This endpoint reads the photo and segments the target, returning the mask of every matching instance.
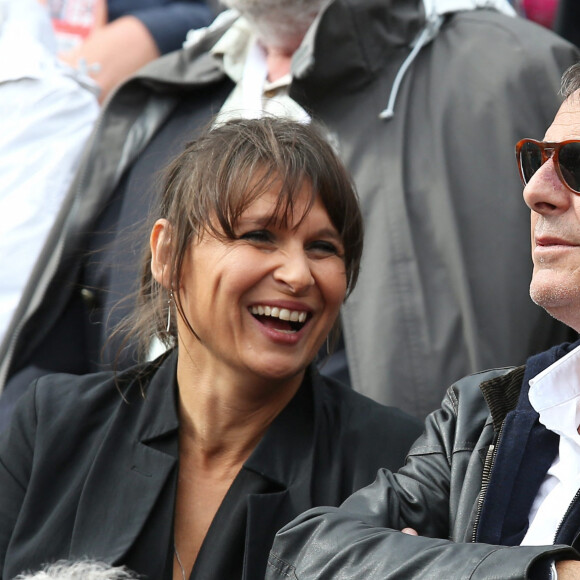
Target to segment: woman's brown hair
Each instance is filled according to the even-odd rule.
[[[317,197],[321,200],[343,243],[348,295],[355,286],[359,271],[363,242],[363,223],[355,187],[345,167],[318,127],[279,118],[268,117],[253,120],[241,119],[229,121],[207,130],[198,138],[187,145],[182,153],[170,163],[164,174],[162,198],[151,218],[152,222],[163,217],[171,224],[169,259],[169,288],[164,288],[153,279],[150,270],[151,254],[149,248],[145,253],[137,307],[129,326],[127,340],[137,339],[140,361],[147,354],[152,337],[156,336],[167,346],[174,345],[176,336],[175,317],[167,329],[168,309],[172,307],[170,296],[175,300],[175,307],[182,313],[178,293],[171,290],[179,288],[182,265],[188,246],[206,233],[227,240],[235,239],[235,226],[241,214],[254,200],[274,186],[281,192],[271,220],[285,223],[292,214],[295,202],[305,182],[311,191],[310,208]]]

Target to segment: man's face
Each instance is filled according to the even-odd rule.
[[[580,332],[580,196],[567,189],[556,174],[553,157],[544,163],[532,177],[524,190],[524,200],[531,210],[531,234],[532,256],[534,267],[530,290],[530,295],[534,302],[546,309],[550,314]],[[557,142],[572,139],[580,139],[580,93],[576,92],[563,103],[552,124],[545,134],[544,141]]]

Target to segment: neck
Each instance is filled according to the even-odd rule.
[[[271,423],[292,398],[301,384],[304,373],[287,381],[274,385],[272,380],[261,383],[256,377],[240,377],[221,369],[217,372],[199,368],[190,360],[184,361],[181,356],[178,361],[177,376],[179,392],[180,438],[183,445],[186,441],[189,451],[195,454],[197,461],[209,469],[213,466],[238,466],[245,461],[260,440]]]
[[[266,61],[268,73],[268,79],[271,83],[275,81],[291,72],[291,65],[293,53],[286,50],[266,47]]]

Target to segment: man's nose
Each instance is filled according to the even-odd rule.
[[[302,294],[310,288],[314,283],[314,278],[312,274],[310,262],[306,254],[303,250],[292,250],[281,253],[281,262],[274,272],[274,277],[277,281],[282,283],[295,294]]]
[[[529,208],[537,213],[545,215],[563,213],[569,208],[572,202],[571,198],[573,194],[567,189],[561,181],[556,171],[553,158],[550,158],[541,166],[531,178],[525,187],[523,193],[524,199]]]

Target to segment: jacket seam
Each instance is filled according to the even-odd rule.
[[[454,389],[451,386],[447,391],[447,395],[451,404],[452,405],[454,414],[457,415],[458,411],[459,404],[457,394]]]
[[[506,546],[498,548],[497,548],[493,550],[489,553],[485,555],[485,556],[476,566],[473,570],[469,577],[470,579],[474,578],[474,575],[481,567],[486,561],[489,558],[497,552],[501,551]],[[489,577],[489,579],[487,580],[502,580],[503,577]]]
[[[284,576],[288,578],[294,578],[295,580],[299,580],[296,571],[295,566],[289,563],[282,559],[275,553],[271,551],[268,560],[268,565]]]
[[[426,455],[431,455],[436,454],[443,455],[447,455],[442,447],[436,447],[422,446],[420,447],[413,447],[407,455],[408,457]]]
[[[406,456],[410,457],[413,456],[438,454],[448,456],[443,446],[428,446],[424,445],[424,446],[413,447]],[[472,442],[467,441],[465,442],[457,443],[452,447],[451,453],[462,452],[468,451],[473,452],[476,447],[476,444]]]

